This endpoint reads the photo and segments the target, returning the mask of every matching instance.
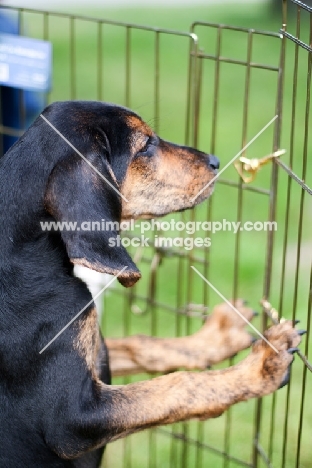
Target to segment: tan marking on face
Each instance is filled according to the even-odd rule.
[[[206,188],[194,202],[190,201],[215,177],[215,172],[208,166],[208,155],[194,151],[190,148],[181,147],[162,141],[152,157],[139,156],[133,160],[129,166],[125,179],[121,188],[121,192],[129,202],[122,205],[122,219],[133,218],[150,218],[156,216],[162,216],[168,213],[190,208],[206,198],[212,193],[213,184]]]
[[[79,331],[75,341],[74,342],[74,347],[82,358],[85,360],[87,367],[95,376],[96,372],[95,369],[96,361],[99,350],[100,344],[99,335],[99,331],[96,308],[92,308],[87,314],[87,316],[82,318],[79,322]]]
[[[139,118],[135,116],[127,116],[126,121],[128,126],[132,131],[129,143],[131,149],[132,155],[134,155],[143,148],[147,141],[149,137],[153,136],[153,132],[149,126]]]
[[[126,116],[126,121],[129,128],[131,128],[134,132],[139,131],[146,134],[146,135],[151,136],[153,135],[153,132],[151,128],[143,121],[137,116],[130,115],[132,116]]]

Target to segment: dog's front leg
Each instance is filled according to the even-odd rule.
[[[105,339],[109,351],[110,367],[113,376],[117,376],[141,373],[162,373],[175,371],[183,368],[189,370],[196,369],[203,370],[212,365],[231,357],[251,345],[253,338],[245,329],[246,323],[242,318],[243,317],[248,321],[252,320],[255,311],[245,305],[244,301],[240,299],[234,302],[237,313],[226,303],[216,306],[202,327],[193,335],[175,338],[161,338],[139,335],[114,339]]]
[[[256,342],[250,355],[237,365],[223,370],[207,371],[196,373],[183,371],[155,378],[149,381],[144,381],[123,386],[108,386],[97,380],[93,380],[90,384],[84,383],[84,389],[80,397],[80,404],[84,411],[69,421],[64,427],[63,435],[53,449],[64,458],[77,457],[86,451],[138,431],[159,425],[168,424],[195,418],[204,419],[216,417],[220,415],[233,404],[256,397],[261,397],[276,390],[287,382],[289,366],[292,362],[294,349],[300,342],[300,334],[293,328],[292,322],[288,321],[270,328],[265,334],[266,338],[272,345],[274,349],[264,339]],[[70,433],[70,443],[66,438]]]

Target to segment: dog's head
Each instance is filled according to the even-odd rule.
[[[160,139],[140,117],[130,110],[115,105],[93,102],[66,102],[52,104],[43,113],[40,125],[50,126],[51,148],[59,148],[54,141],[58,140],[62,147],[61,154],[50,175],[45,195],[45,206],[47,211],[57,222],[77,222],[77,229],[60,231],[66,247],[67,253],[72,262],[83,265],[101,272],[116,274],[124,267],[128,267],[118,278],[123,285],[130,286],[140,278],[140,273],[124,248],[117,242],[109,242],[118,236],[117,224],[123,219],[151,218],[190,208],[209,196],[212,191],[214,178],[219,165],[217,158],[188,147],[175,145]],[[107,227],[107,221],[111,221],[111,230],[100,230],[103,222]],[[93,223],[94,230],[89,230]]]

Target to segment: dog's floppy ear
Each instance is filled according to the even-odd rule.
[[[93,168],[77,154],[71,154],[57,164],[50,175],[45,196],[45,207],[49,214],[62,226],[60,234],[65,244],[68,256],[73,263],[82,265],[100,272],[117,275],[124,267],[128,267],[117,277],[121,284],[127,287],[131,286],[142,276],[125,249],[120,242],[118,226],[121,218],[121,197],[111,186],[118,188],[116,180],[106,158],[95,155],[88,156],[88,160],[93,164]]]

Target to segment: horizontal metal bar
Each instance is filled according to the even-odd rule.
[[[280,159],[276,158],[275,161],[283,170],[285,170],[288,175],[294,180],[310,195],[312,195],[312,189],[301,179],[293,172],[291,168],[290,168],[283,162]]]
[[[271,66],[254,62],[250,62],[239,60],[227,58],[228,57],[217,56],[205,53],[200,51],[196,55],[198,58],[214,60],[215,61],[223,62],[231,64],[234,64],[246,66],[259,69],[263,69],[271,71],[279,72],[281,68],[277,67]]]
[[[304,3],[299,0],[291,0],[292,2],[293,3],[300,7],[300,8],[304,9],[309,12],[312,13],[312,7],[310,7]]]
[[[253,465],[250,464],[233,456],[232,456],[225,452],[207,444],[199,441],[195,439],[188,437],[181,433],[171,432],[165,429],[161,428],[154,429],[159,433],[182,441],[192,445],[194,445],[202,449],[205,449],[223,457],[230,461],[232,461],[245,467],[252,468]]]
[[[24,130],[19,130],[9,127],[4,126],[0,124],[0,134],[16,137],[20,137],[24,134]]]
[[[112,286],[109,291],[113,292],[123,297],[126,295],[127,297],[131,296],[131,302],[134,302],[136,300],[144,301],[147,304],[162,309],[163,311],[185,316],[193,318],[197,318],[202,320],[203,318],[207,318],[210,314],[197,312],[196,311],[190,312],[192,305],[187,303],[184,307],[177,308],[161,302],[149,299],[149,297],[134,293],[133,291],[124,291],[119,289],[118,287]]]
[[[312,48],[308,45],[291,34],[286,31],[285,31],[281,29],[280,31],[282,35],[289,39],[304,49],[310,52],[312,52]]]
[[[104,19],[73,14],[54,11],[45,10],[41,9],[25,8],[3,5],[1,5],[1,9],[16,10],[23,12],[29,13],[42,14],[76,20],[89,21],[102,24],[118,26],[136,29],[148,31],[152,31],[157,33],[161,33],[187,37],[191,39],[195,42],[197,42],[197,36],[193,33],[174,30],[162,28],[152,27],[137,24]]]
[[[192,33],[194,29],[197,26],[207,26],[212,28],[228,30],[249,33],[260,35],[263,35],[273,37],[280,38],[280,34],[273,32],[269,31],[259,30],[251,28],[240,27],[222,24],[213,23],[200,21],[196,21],[192,23],[191,28]]]
[[[271,194],[270,190],[266,189],[263,189],[258,187],[254,187],[248,184],[243,184],[241,185],[236,182],[231,181],[226,179],[219,179],[218,182],[218,184],[220,184],[242,189],[246,191],[249,191],[265,195],[269,196]]]

